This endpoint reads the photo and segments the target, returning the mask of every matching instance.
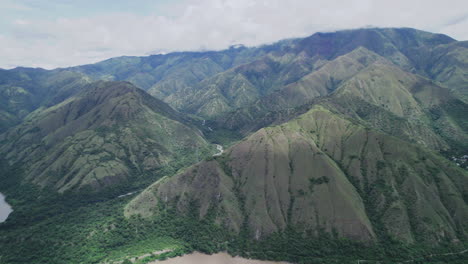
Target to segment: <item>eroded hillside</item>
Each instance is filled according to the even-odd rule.
[[[193,201],[200,205],[199,215],[202,219],[211,210],[215,210],[217,223],[237,231],[246,223],[253,237],[258,238],[286,228],[290,225],[316,233],[320,230],[337,233],[341,236],[361,240],[377,240],[383,232],[403,241],[414,242],[419,240],[437,242],[460,239],[466,237],[467,229],[465,220],[468,216],[466,197],[468,190],[467,173],[433,153],[417,146],[355,124],[339,114],[335,114],[320,105],[286,124],[262,129],[231,148],[221,157],[202,162],[173,177],[161,179],[133,200],[126,208],[127,217],[134,214],[151,217],[167,206],[174,206],[182,213],[186,213]]]

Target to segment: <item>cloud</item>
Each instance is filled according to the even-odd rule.
[[[169,3],[143,15],[132,12],[96,12],[92,15],[43,17],[12,17],[8,24],[0,24],[8,29],[0,34],[0,67],[5,68],[24,66],[51,68],[91,63],[112,57],[126,55],[145,55],[157,51],[199,50],[204,49],[222,49],[234,44],[240,43],[250,46],[273,42],[285,38],[306,36],[318,31],[330,31],[351,28],[363,27],[368,25],[386,27],[413,27],[434,32],[445,33],[462,40],[468,39],[468,22],[467,18],[468,2],[455,0],[449,1],[396,0],[392,1],[364,0],[322,0],[318,1],[304,0],[197,0],[188,0],[183,2]],[[25,10],[29,6],[17,5]]]
[[[27,11],[31,10],[31,7],[30,7],[26,5],[9,0],[0,0],[0,2],[2,9],[8,10],[12,10]]]

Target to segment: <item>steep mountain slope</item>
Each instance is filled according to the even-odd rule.
[[[164,55],[154,55],[143,57],[122,57],[114,58],[94,64],[80,66],[68,68],[68,70],[81,72],[95,79],[112,80],[124,80],[129,81],[159,98],[163,99],[198,82],[215,74],[226,70],[234,66],[249,62],[265,53],[265,49],[238,47],[232,47],[229,49],[217,52],[216,51],[198,52],[177,52]]]
[[[417,72],[426,76],[430,74],[422,66],[421,58],[425,58],[427,54],[440,45],[454,43],[453,39],[443,35],[438,35],[411,29],[364,29],[360,30],[339,31],[332,33],[317,33],[307,38],[294,40],[287,46],[281,45],[273,51],[247,64],[238,66],[232,69],[200,82],[195,89],[184,91],[185,95],[178,97],[180,101],[187,102],[189,106],[184,106],[180,109],[187,112],[199,114],[207,118],[218,116],[222,113],[239,107],[243,107],[261,97],[267,96],[272,92],[280,89],[319,69],[325,64],[360,47],[364,48],[385,58],[407,71]],[[175,107],[181,107],[182,103],[178,102]]]
[[[279,50],[247,64],[241,65],[202,81],[196,86],[194,91],[184,95],[179,95],[179,100],[177,105],[181,105],[180,109],[185,112],[193,113],[202,116],[206,118],[215,117],[238,108],[244,107],[260,98],[268,95],[274,91],[279,89],[286,85],[299,79],[303,76],[317,68],[322,62],[316,58],[293,54],[284,50]]]
[[[442,34],[435,34],[414,29],[408,28],[371,28],[367,29],[346,30],[330,33],[317,33],[307,38],[301,39],[298,45],[298,49],[303,50],[309,54],[319,54],[325,58],[330,59],[350,52],[360,46],[376,53],[386,58],[406,71],[415,71],[423,75],[427,74],[423,66],[427,60],[431,58],[430,53],[435,47],[456,42],[454,39]]]
[[[426,67],[429,77],[442,83],[451,89],[457,92],[466,103],[468,99],[468,42],[466,41],[454,43],[445,45],[441,45],[435,48],[431,57],[433,59],[427,64],[422,67]]]
[[[41,106],[53,105],[76,93],[84,86],[90,82],[89,78],[82,74],[70,71],[57,70],[53,71],[48,71],[40,69],[22,68],[18,68],[11,70],[0,70],[0,133],[17,124],[28,114]]]
[[[355,76],[339,87],[329,100],[343,112],[352,117],[364,120],[372,126],[393,135],[430,148],[440,150],[458,146],[462,148],[466,145],[468,132],[467,128],[463,120],[457,119],[455,111],[468,112],[468,105],[459,100],[446,88],[439,86],[434,82],[403,71],[394,65],[383,63],[375,63]],[[454,107],[459,108],[454,111]],[[438,115],[434,115],[437,111]]]
[[[276,118],[271,115],[283,115],[279,113],[310,102],[311,98],[327,95],[349,78],[378,59],[385,58],[405,71],[415,73],[440,82],[452,90],[466,103],[465,94],[468,88],[464,77],[467,67],[465,61],[467,48],[464,42],[458,42],[444,35],[430,33],[407,28],[372,28],[326,33],[317,33],[307,38],[288,40],[256,48],[234,47],[224,51],[202,52],[184,52],[144,57],[125,57],[115,58],[95,64],[75,67],[66,70],[83,73],[95,79],[116,80],[127,80],[146,90],[155,97],[163,100],[179,110],[208,119],[216,119],[218,126],[249,132],[262,127],[254,124],[267,124]],[[19,122],[12,121],[15,115],[9,112],[1,112],[2,119],[10,126]],[[442,148],[447,144],[427,143]],[[453,111],[458,112],[460,107],[456,102]],[[460,137],[454,142],[460,142]]]
[[[450,37],[407,28],[364,29],[340,31],[331,33],[318,33],[306,38],[288,40],[255,48],[238,47],[216,52],[184,52],[144,57],[124,57],[112,59],[95,64],[70,68],[69,70],[82,72],[96,79],[117,80],[126,80],[131,82],[180,110],[201,115],[207,118],[245,106],[255,100],[296,81],[319,68],[324,64],[356,49],[362,47],[386,58],[406,71],[411,71],[429,77],[435,77],[444,63],[438,61],[442,54],[449,54],[446,47],[463,46]],[[464,72],[466,66],[459,63],[458,72]]]
[[[25,173],[24,182],[31,182],[44,187],[50,187],[59,191],[88,187],[96,190],[123,183],[132,184],[137,179],[144,181],[144,177],[159,170],[171,168],[174,162],[190,161],[195,162],[208,150],[209,146],[198,130],[187,124],[183,118],[166,104],[152,97],[129,83],[123,82],[105,82],[101,81],[89,85],[76,95],[54,106],[39,109],[27,116],[22,124],[0,135],[0,153],[10,164],[22,167]]]
[[[269,124],[284,120],[285,116],[295,117],[287,113],[302,112],[301,108],[319,101],[324,102],[346,115],[363,122],[372,127],[411,142],[415,142],[436,150],[452,149],[457,148],[461,150],[466,147],[468,128],[463,118],[459,118],[460,113],[468,111],[468,105],[457,98],[456,94],[432,81],[420,76],[404,71],[386,59],[364,48],[360,47],[325,64],[318,69],[281,89],[259,99],[248,106],[237,110],[216,119],[218,126],[240,131],[247,134]]]
[[[385,62],[385,59],[370,51],[364,48],[360,47],[347,54],[343,55],[331,61],[325,62],[315,70],[296,81],[285,86],[257,100],[251,104],[243,108],[239,108],[232,112],[218,118],[217,122],[226,127],[247,132],[256,130],[262,127],[257,127],[249,128],[253,124],[259,123],[258,120],[272,112],[301,106],[311,102],[311,100],[318,97],[325,96],[332,92],[340,85],[376,61]]]
[[[423,241],[436,243],[466,238],[468,227],[465,220],[468,216],[467,196],[468,192],[468,176],[466,172],[433,153],[422,148],[356,124],[340,115],[332,112],[321,106],[315,106],[310,111],[282,125],[262,129],[232,147],[221,157],[199,163],[176,176],[159,180],[128,204],[125,211],[126,216],[137,215],[148,217],[156,215],[166,206],[175,207],[180,213],[187,213],[194,202],[199,205],[199,217],[203,218],[214,209],[217,223],[236,231],[246,224],[252,236],[258,238],[284,229],[289,225],[317,234],[320,230],[346,237],[365,241],[381,239],[386,235],[408,242]]]

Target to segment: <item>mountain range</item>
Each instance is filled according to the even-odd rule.
[[[8,195],[15,210],[7,222],[0,226],[0,244],[6,245],[13,236],[19,239],[0,250],[0,263],[21,263],[26,260],[38,263],[89,263],[118,263],[113,254],[126,245],[126,254],[134,254],[143,235],[128,226],[146,230],[145,237],[168,237],[179,240],[185,251],[198,250],[209,252],[225,250],[234,254],[299,262],[318,255],[306,243],[296,247],[304,251],[293,256],[288,251],[273,253],[270,246],[286,242],[292,235],[316,241],[327,237],[327,245],[318,246],[319,251],[340,243],[357,243],[358,247],[349,251],[359,255],[364,246],[373,257],[401,260],[390,251],[397,249],[408,257],[429,249],[464,248],[468,242],[468,179],[466,157],[468,146],[468,42],[410,28],[369,28],[314,34],[305,38],[291,39],[257,47],[236,46],[223,51],[181,52],[143,57],[118,57],[94,64],[53,70],[22,68],[0,71],[0,163],[2,170],[0,190]],[[47,253],[34,245],[34,250],[12,249],[22,241],[31,245],[68,225],[66,214],[84,218],[86,234],[77,231],[74,238],[85,245],[75,247],[55,242],[57,248]],[[109,204],[113,212],[98,216],[95,208]],[[58,226],[52,231],[37,231],[45,224]],[[195,237],[194,228],[206,231],[205,236]],[[104,232],[106,239],[92,238],[91,234]],[[24,230],[36,230],[37,234],[25,237]],[[92,249],[85,257],[77,252]],[[125,237],[127,242],[112,242]],[[358,260],[352,256],[345,261]]]

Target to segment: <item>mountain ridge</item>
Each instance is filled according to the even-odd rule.
[[[91,84],[76,95],[52,107],[37,110],[29,115],[23,125],[10,129],[0,137],[2,144],[0,151],[11,165],[18,163],[27,164],[25,180],[44,186],[53,186],[62,192],[72,187],[89,185],[101,189],[125,180],[135,174],[143,174],[147,171],[154,171],[175,161],[178,152],[184,152],[191,149],[201,155],[209,148],[200,131],[189,124],[180,123],[186,121],[169,106],[129,83],[125,82],[109,82],[101,81]],[[186,153],[186,159],[197,159],[196,154]],[[108,183],[98,183],[102,180]]]

